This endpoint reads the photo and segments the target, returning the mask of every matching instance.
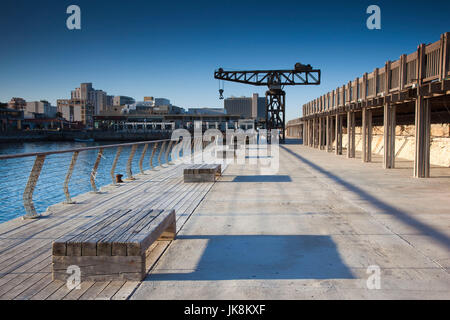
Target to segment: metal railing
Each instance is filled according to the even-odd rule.
[[[0,155],[0,161],[22,158],[29,158],[34,160],[26,185],[22,198],[25,211],[24,219],[33,219],[40,216],[37,212],[33,200],[33,195],[43,167],[48,156],[73,153],[66,172],[64,181],[61,187],[65,196],[64,204],[74,204],[69,191],[69,185],[77,162],[82,154],[89,152],[96,152],[95,161],[89,173],[90,184],[92,192],[99,193],[96,182],[96,178],[98,170],[104,156],[105,151],[110,150],[109,154],[113,155],[115,150],[114,160],[112,161],[109,173],[112,185],[117,185],[118,181],[116,174],[116,170],[120,156],[124,157],[124,149],[130,149],[125,170],[127,177],[126,181],[130,181],[135,179],[133,175],[133,164],[138,148],[141,148],[138,165],[140,173],[144,175],[144,158],[149,154],[148,168],[152,171],[155,167],[165,165],[173,165],[175,160],[180,160],[185,154],[185,145],[182,149],[182,138],[174,140],[170,139],[129,143],[95,146],[43,152],[35,152],[29,153]],[[194,151],[198,148],[200,143],[199,139],[192,139],[191,147]],[[52,163],[52,166],[57,166],[59,171],[64,169],[64,163]],[[21,164],[16,163],[13,171],[20,170]],[[59,172],[56,174],[60,175],[63,173]]]

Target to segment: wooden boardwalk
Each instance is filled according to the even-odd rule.
[[[170,209],[175,209],[177,220],[177,231],[179,231],[214,183],[210,182],[190,184],[183,183],[182,173],[186,164],[178,164],[158,168],[135,176],[136,180],[117,186],[110,185],[101,189],[99,194],[88,193],[72,198],[77,203],[72,205],[58,204],[50,207],[39,220],[24,220],[20,218],[0,224],[0,300],[23,299],[39,300],[84,299],[126,299],[135,289],[139,283],[134,281],[87,282],[81,283],[81,290],[69,290],[64,282],[58,281],[52,281],[51,251],[52,241],[101,214],[108,209],[120,205],[128,208],[147,207]],[[159,241],[152,245],[147,256],[147,266],[152,267],[167,247],[170,241]]]

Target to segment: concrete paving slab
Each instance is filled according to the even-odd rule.
[[[274,176],[257,176],[257,168],[241,165],[230,165],[195,211],[147,277],[130,299],[450,299],[449,249],[450,245],[450,179],[449,168],[438,168],[441,179],[412,179],[408,161],[399,162],[400,169],[384,170],[376,163],[365,164],[355,160],[294,144],[285,144],[280,149],[280,171]],[[373,266],[379,267],[380,289],[370,289],[373,278]]]

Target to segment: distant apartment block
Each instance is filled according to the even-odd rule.
[[[113,102],[113,106],[121,106],[130,104],[134,104],[135,102],[136,101],[132,98],[127,96],[114,96]]]
[[[21,111],[24,111],[26,107],[26,102],[23,98],[13,97],[8,104],[8,108]]]
[[[160,106],[167,105],[171,105],[170,100],[166,98],[155,98],[151,96],[147,96],[145,97],[144,98],[144,102],[148,102],[149,103],[153,106]]]
[[[113,105],[113,101],[114,97],[112,96],[108,96],[106,92],[102,90],[98,90],[94,89],[92,83],[81,83],[79,88],[77,88],[71,92],[71,100],[85,101],[90,104],[94,106],[94,113],[98,114],[101,112],[106,110]]]
[[[83,123],[86,127],[91,128],[93,127],[94,111],[94,106],[89,102],[83,100],[77,99],[58,99],[57,102],[57,111],[61,113],[63,118],[71,122],[79,122]]]
[[[249,119],[253,119],[259,121],[265,120],[266,97],[260,97],[255,92],[252,97],[231,97],[224,100],[224,107],[228,115],[238,115],[242,118]]]
[[[57,106],[52,106],[49,102],[45,100],[43,100],[39,101],[27,102],[24,111],[24,117],[27,119],[48,118],[46,119],[55,118],[56,116],[57,110]]]

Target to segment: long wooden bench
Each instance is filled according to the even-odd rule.
[[[196,165],[192,165],[184,169],[184,182],[214,182],[216,179],[216,177],[221,175],[221,164],[198,164]]]
[[[68,267],[74,265],[80,268],[82,281],[105,281],[124,280],[139,281],[145,278],[147,270],[146,261],[146,251],[155,240],[171,240],[175,238],[176,230],[175,210],[149,209],[132,210],[128,209],[111,209],[72,232],[54,241],[52,250],[53,279],[65,281],[72,274],[68,273]]]

